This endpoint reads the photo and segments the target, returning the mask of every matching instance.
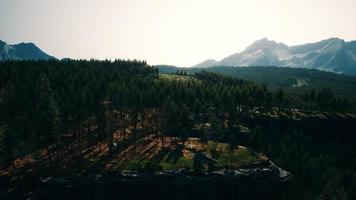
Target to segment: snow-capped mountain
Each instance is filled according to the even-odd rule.
[[[34,44],[32,43],[23,43],[12,45],[10,45],[0,40],[0,61],[3,60],[44,60],[55,59],[54,57],[49,55],[44,52]]]
[[[258,40],[248,47],[242,52],[231,55],[214,64],[209,63],[209,65],[201,65],[205,62],[199,64],[199,67],[220,66],[269,66],[292,67],[316,69],[340,73],[356,75],[356,41],[346,42],[344,40],[337,38],[332,38],[318,42],[288,47],[287,45],[263,38],[264,39]]]

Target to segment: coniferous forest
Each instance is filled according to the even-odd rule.
[[[192,73],[181,71],[162,75],[159,70],[143,61],[50,60],[46,61],[6,61],[0,63],[0,199],[86,198],[91,199],[139,199],[147,196],[158,199],[257,199],[263,197],[276,199],[356,199],[356,115],[352,114],[355,108],[347,96],[333,95],[332,90],[327,88],[286,95],[283,89],[271,91],[266,85],[202,70]],[[227,180],[219,178],[202,179],[192,181],[177,179],[173,182],[151,178],[152,184],[134,182],[138,191],[120,182],[113,181],[114,176],[125,171],[142,173],[185,169],[199,177],[220,170],[231,171],[265,162],[268,160],[289,173],[288,180],[271,189],[262,188],[274,184],[274,180],[258,187],[249,179]],[[103,187],[97,177],[110,179]],[[76,183],[81,181],[87,183],[76,188],[70,180]],[[96,183],[89,187],[90,180]],[[76,189],[69,190],[69,184]]]

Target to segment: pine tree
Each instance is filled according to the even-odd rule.
[[[60,111],[56,100],[55,95],[52,89],[51,84],[47,76],[43,74],[40,79],[38,90],[39,97],[38,98],[38,103],[37,107],[39,128],[40,128],[39,135],[40,142],[49,145],[54,142],[60,143],[61,134],[60,127]],[[47,150],[49,150],[48,147],[47,145]]]

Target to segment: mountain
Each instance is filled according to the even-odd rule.
[[[23,43],[12,45],[10,45],[0,40],[0,61],[3,60],[44,60],[55,59],[55,57],[49,55],[44,52],[34,44],[32,43]]]
[[[205,68],[215,66],[218,62],[216,60],[212,59],[208,59],[198,64],[193,66],[193,67],[200,68]]]
[[[352,75],[356,75],[356,41],[345,42],[344,40],[337,38],[332,38],[318,42],[288,47],[287,45],[263,38],[254,42],[243,51],[229,56],[214,64],[213,66],[277,66],[282,67],[305,68],[341,73]],[[204,66],[204,62],[199,64],[199,67],[212,67],[211,62]]]

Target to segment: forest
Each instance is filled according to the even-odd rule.
[[[21,174],[23,167],[41,168],[40,175],[57,171],[55,163],[63,155],[77,161],[77,165],[71,165],[57,173],[78,173],[75,166],[79,168],[79,158],[85,148],[95,146],[88,159],[102,151],[106,160],[113,160],[119,151],[136,156],[146,141],[141,138],[152,138],[160,144],[162,149],[167,149],[174,144],[181,145],[193,143],[192,138],[197,138],[203,150],[209,151],[214,159],[219,159],[215,154],[221,145],[230,150],[226,157],[221,157],[227,160],[223,165],[203,167],[184,159],[178,159],[182,166],[190,166],[195,170],[210,170],[214,168],[232,168],[238,165],[238,157],[233,160],[235,149],[240,145],[247,146],[251,151],[236,151],[250,160],[256,160],[259,156],[252,156],[256,151],[262,153],[292,174],[294,179],[291,186],[281,195],[281,199],[356,199],[356,160],[353,154],[356,150],[356,116],[352,114],[355,106],[347,95],[335,95],[331,88],[320,88],[296,94],[286,93],[283,88],[271,90],[264,84],[203,70],[192,73],[183,70],[161,75],[160,69],[141,61],[118,60],[112,61],[82,60],[48,61],[5,61],[0,63],[0,176]],[[157,168],[153,163],[131,167],[139,158],[126,160],[127,165],[118,169],[152,170]],[[85,173],[98,173],[99,167],[92,167]],[[168,169],[168,163],[160,163],[160,169]],[[0,191],[9,189],[5,186]]]
[[[187,71],[188,74],[193,74],[204,70],[221,74],[230,77],[252,81],[266,86],[271,91],[275,92],[282,88],[286,95],[296,98],[300,101],[303,97],[304,94],[319,91],[323,89],[329,89],[332,95],[340,97],[347,97],[350,105],[356,105],[356,92],[354,89],[356,86],[356,79],[354,76],[350,76],[343,74],[339,74],[312,69],[283,67],[263,66],[235,67],[228,67],[222,66],[203,68],[183,68],[166,65],[158,65],[154,67],[159,68],[161,74],[174,74],[182,70]],[[354,106],[352,110],[356,109]]]

